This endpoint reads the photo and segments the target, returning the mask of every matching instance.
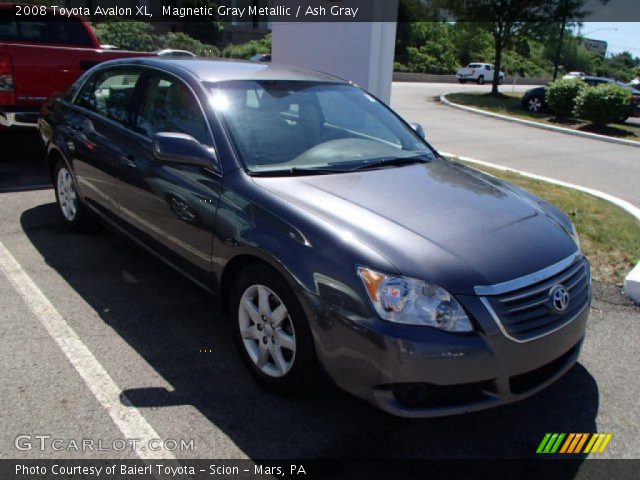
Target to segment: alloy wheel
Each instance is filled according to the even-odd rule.
[[[296,346],[296,339],[294,327],[285,304],[271,289],[263,285],[251,285],[244,292],[240,300],[238,316],[239,326],[243,344],[252,362],[265,374],[271,377],[284,377],[291,369],[295,360]]]
[[[59,168],[57,179],[57,184],[58,202],[64,217],[67,221],[72,222],[76,219],[78,203],[77,195],[71,174],[66,167]]]

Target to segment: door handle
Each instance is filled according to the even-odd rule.
[[[121,160],[124,165],[129,168],[137,168],[137,165],[132,155],[121,155]]]

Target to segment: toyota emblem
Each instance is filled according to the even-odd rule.
[[[566,288],[562,285],[556,285],[549,291],[549,297],[552,307],[558,312],[563,312],[568,308],[570,298],[569,293]]]

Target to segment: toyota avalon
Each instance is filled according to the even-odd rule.
[[[492,407],[525,398],[553,383],[576,363],[584,336],[591,297],[589,264],[581,252],[576,232],[568,217],[557,208],[519,188],[444,157],[425,141],[421,128],[411,126],[367,91],[328,74],[267,64],[185,59],[140,58],[105,62],[87,72],[66,93],[49,101],[39,122],[62,219],[73,228],[85,228],[95,217],[103,220],[214,295],[224,304],[238,350],[251,373],[266,388],[283,393],[297,393],[308,388],[321,368],[338,386],[390,413],[410,417],[446,415]]]

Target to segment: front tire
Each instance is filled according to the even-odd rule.
[[[498,84],[501,85],[504,83],[504,77],[499,77]]]
[[[477,84],[480,85],[484,85],[485,82],[484,77],[485,76],[479,76],[477,80]]]
[[[86,208],[82,203],[76,188],[72,174],[64,161],[59,160],[56,165],[55,169],[54,184],[56,199],[59,208],[63,219],[66,224],[75,229],[82,230],[87,230],[93,225],[89,213]]]
[[[268,266],[256,264],[248,266],[239,273],[233,281],[229,315],[235,341],[240,354],[250,371],[260,384],[274,392],[287,395],[298,394],[307,390],[314,375],[316,362],[313,339],[304,310],[292,289],[282,277]]]

